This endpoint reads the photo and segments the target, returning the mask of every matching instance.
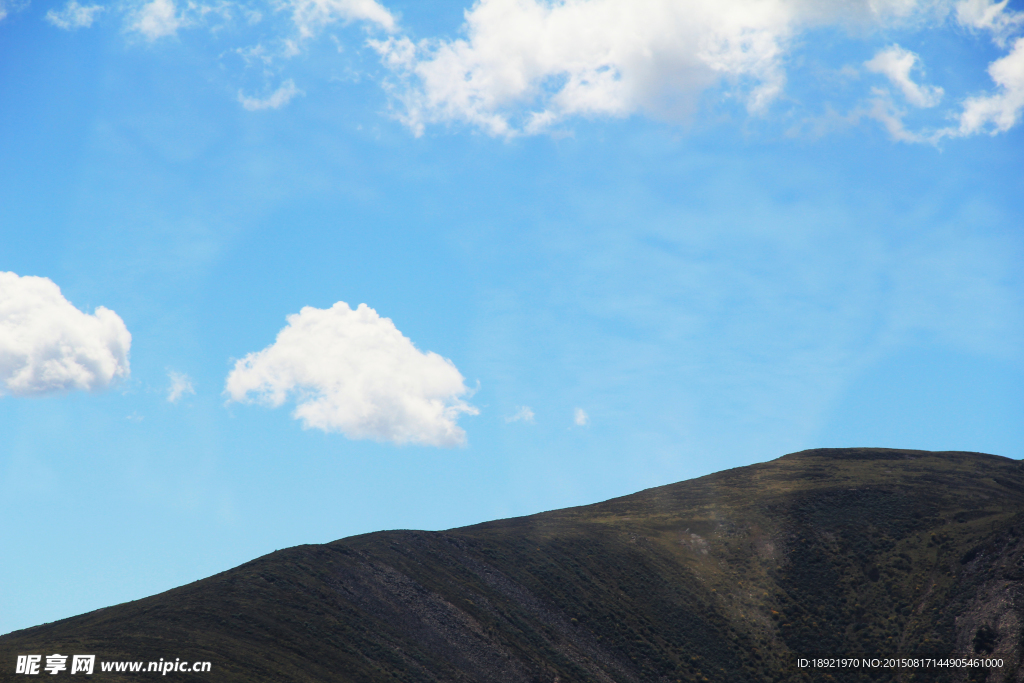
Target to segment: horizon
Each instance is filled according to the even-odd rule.
[[[0,241],[0,537],[13,561],[0,565],[0,634],[153,595],[221,572],[278,549],[389,529],[440,530],[588,504],[810,449],[869,443],[885,448],[977,452],[1024,460],[1024,125],[1024,5],[961,0],[829,4],[591,0],[570,3],[502,0],[418,3],[367,0],[195,3],[171,1],[0,3]]]

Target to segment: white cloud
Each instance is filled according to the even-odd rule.
[[[504,419],[506,423],[521,421],[529,423],[534,423],[535,419],[535,415],[532,409],[527,406],[521,406],[517,411],[517,412],[510,416],[506,416]]]
[[[574,424],[578,426],[586,426],[589,422],[589,417],[587,413],[581,408],[577,407],[574,413]]]
[[[282,83],[280,87],[268,97],[264,99],[255,98],[246,96],[239,90],[238,99],[244,108],[250,111],[254,111],[266,109],[277,109],[285,105],[289,102],[296,96],[305,94],[302,90],[298,89],[292,79],[288,79]]]
[[[994,41],[1001,46],[1005,45],[1005,40],[1024,25],[1024,13],[1006,10],[1008,0],[996,3],[991,0],[962,0],[956,4],[956,15],[958,23],[966,27],[989,31],[992,35]]]
[[[153,41],[162,37],[174,35],[180,27],[186,26],[189,22],[178,12],[173,0],[153,0],[140,8],[132,15],[128,29],[139,32],[149,40]]]
[[[640,110],[671,118],[691,112],[699,93],[725,76],[745,83],[745,101],[752,110],[760,110],[780,91],[784,78],[779,63],[781,44],[788,36],[788,12],[773,0],[735,0],[680,2],[676,0],[584,0],[551,4],[537,0],[482,0],[466,13],[465,39],[413,43],[405,37],[370,43],[406,82],[394,91],[404,107],[402,119],[419,133],[427,122],[469,121],[496,136],[539,131],[570,115],[626,116]]]
[[[108,387],[115,379],[129,376],[129,353],[131,336],[121,318],[114,312],[101,306],[91,315],[78,310],[64,298],[58,286],[46,277],[20,276],[11,272],[0,272],[0,395],[39,396],[75,389],[98,390]]]
[[[996,94],[969,98],[964,103],[962,112],[959,117],[959,127],[947,129],[940,132],[939,136],[966,136],[986,131],[993,134],[1007,131],[1019,121],[1024,110],[1024,38],[1018,38],[1008,55],[991,63],[988,68],[989,75],[1000,88]]]
[[[678,121],[693,111],[702,92],[724,83],[727,96],[739,97],[753,113],[761,112],[780,95],[786,79],[783,61],[796,35],[809,28],[824,25],[855,27],[870,25],[894,26],[949,11],[950,0],[857,0],[825,3],[805,0],[527,0],[481,0],[465,13],[464,39],[412,41],[405,36],[369,41],[399,80],[388,85],[399,106],[398,117],[419,135],[428,123],[465,121],[494,135],[507,136],[539,132],[574,114],[624,117],[638,112]]]
[[[95,20],[97,14],[104,11],[105,7],[98,5],[84,6],[80,5],[74,0],[70,0],[60,12],[50,9],[44,18],[53,25],[66,30],[71,30],[90,27]]]
[[[870,71],[884,75],[896,86],[900,89],[908,102],[915,106],[925,108],[932,107],[938,104],[943,95],[943,89],[935,86],[918,85],[911,77],[910,73],[915,67],[919,68],[919,56],[895,44],[880,51],[871,59],[863,65]]]
[[[194,395],[195,393],[191,378],[186,374],[173,371],[168,371],[168,376],[170,383],[167,400],[172,404],[177,402],[186,394]]]
[[[292,397],[298,402],[293,416],[303,422],[303,427],[343,433],[350,438],[452,447],[465,442],[465,432],[455,423],[461,413],[477,414],[477,410],[459,398],[468,393],[463,378],[452,362],[433,352],[421,352],[388,320],[363,303],[354,311],[343,301],[328,309],[305,308],[287,317],[288,325],[279,332],[275,343],[238,361],[228,377],[225,391],[232,401],[254,401],[276,408]]]
[[[291,0],[286,4],[292,8],[292,19],[302,39],[313,37],[325,26],[339,21],[346,22],[357,20],[367,21],[390,32],[396,29],[395,17],[385,8],[374,0]]]

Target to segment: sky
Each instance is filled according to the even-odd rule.
[[[150,595],[224,571],[273,550],[386,529],[441,529],[594,502],[810,448],[860,446],[977,451],[1024,459],[1024,6],[988,0],[430,0],[150,0],[0,0],[0,548],[0,634]]]

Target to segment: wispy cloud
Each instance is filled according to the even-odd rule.
[[[12,272],[0,272],[0,395],[39,396],[76,389],[99,390],[108,387],[114,380],[129,376],[129,352],[131,337],[122,319],[113,311],[101,306],[92,314],[87,314],[74,307],[62,294],[59,287],[48,278],[18,275]]]
[[[244,108],[250,111],[255,111],[267,109],[277,109],[284,106],[296,96],[305,94],[302,90],[298,89],[292,79],[288,79],[276,90],[268,97],[263,99],[245,96],[240,90],[237,98]]]
[[[149,41],[153,41],[159,38],[175,35],[178,29],[189,24],[188,20],[179,12],[173,0],[153,0],[138,9],[131,15],[128,26],[128,30],[140,33]]]
[[[894,141],[909,143],[920,143],[929,141],[925,135],[909,130],[904,122],[907,111],[894,103],[890,93],[886,89],[876,89],[872,91],[873,97],[866,104],[850,114],[849,119],[855,121],[863,117],[874,120],[882,124]]]
[[[581,408],[577,407],[574,412],[574,424],[577,426],[586,426],[589,422],[589,417],[587,413]]]
[[[917,107],[927,108],[936,106],[943,97],[943,89],[939,87],[918,84],[911,78],[911,70],[920,70],[920,61],[918,55],[895,44],[880,51],[864,65],[868,70],[886,76],[892,84],[899,88],[903,95],[909,103]]]
[[[61,11],[49,10],[45,16],[46,21],[59,28],[67,30],[74,30],[80,28],[89,28],[95,20],[97,15],[106,9],[100,5],[81,6],[74,0],[70,0]]]
[[[28,7],[30,3],[29,0],[0,0],[0,21],[4,20],[10,13],[21,11]]]
[[[293,21],[302,39],[313,37],[325,26],[338,22],[363,21],[368,22],[390,32],[396,30],[396,20],[389,10],[374,0],[291,0],[282,5],[291,8]]]
[[[185,394],[195,395],[195,391],[190,377],[186,374],[173,371],[168,371],[168,377],[170,382],[167,399],[172,404],[177,403]]]
[[[535,415],[532,409],[527,406],[521,406],[513,415],[507,416],[503,419],[507,423],[511,423],[521,421],[532,424],[535,420]]]
[[[479,412],[460,398],[470,392],[453,363],[433,352],[422,352],[388,320],[363,303],[355,311],[341,301],[328,310],[307,307],[287,318],[289,324],[279,332],[275,343],[238,361],[228,377],[225,392],[232,401],[254,401],[277,408],[292,396],[298,403],[293,415],[306,427],[342,433],[350,438],[452,447],[465,442],[465,433],[455,422],[461,414]]]

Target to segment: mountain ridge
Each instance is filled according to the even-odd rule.
[[[991,682],[1023,680],[1024,463],[990,454],[865,448],[813,449],[588,505],[440,531],[391,530],[280,550],[211,577],[154,596],[0,636],[0,665],[12,672],[16,654],[60,651],[96,653],[99,659],[148,660],[171,656],[213,662],[213,674],[175,674],[179,680],[214,681],[706,681],[871,680],[910,680],[911,671],[851,670],[822,674],[795,666],[798,658],[816,656],[1001,656],[1005,666],[983,673]],[[928,669],[915,680],[954,681],[978,680],[980,669]],[[117,674],[117,680],[146,680],[146,675]]]

